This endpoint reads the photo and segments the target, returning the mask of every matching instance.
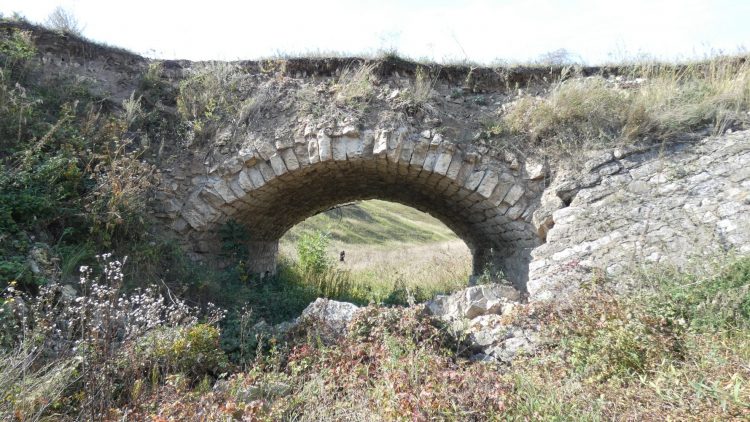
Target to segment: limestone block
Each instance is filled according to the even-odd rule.
[[[505,213],[506,217],[511,218],[509,219],[515,220],[519,219],[525,211],[528,204],[523,198],[514,205]]]
[[[363,139],[358,137],[346,137],[345,135],[344,139],[346,144],[346,152],[347,160],[354,160],[361,159],[363,155],[364,151],[364,146]]]
[[[220,179],[215,181],[206,187],[207,191],[212,194],[217,195],[226,203],[229,203],[237,200],[237,197],[231,189],[226,180]]]
[[[416,167],[422,167],[428,151],[429,147],[429,143],[422,139],[420,141],[415,143],[413,151],[410,158],[409,165]]]
[[[457,151],[452,158],[450,164],[446,173],[446,177],[453,180],[457,180],[459,176],[460,171],[463,166],[464,158],[465,158],[461,151]]]
[[[548,232],[555,224],[553,213],[565,206],[564,202],[551,190],[547,190],[542,196],[541,202],[539,208],[534,211],[532,217],[532,223],[536,229],[540,239],[545,240]]]
[[[281,154],[287,169],[291,172],[300,168],[300,164],[295,153],[294,149],[290,148],[285,150]]]
[[[527,179],[532,180],[539,180],[543,179],[547,174],[547,169],[544,163],[536,160],[528,159],[524,164],[524,170]]]
[[[389,163],[397,163],[400,156],[402,146],[407,135],[406,131],[398,130],[394,135],[389,137],[388,142],[388,149],[386,155]]]
[[[262,187],[266,182],[259,168],[259,163],[258,165],[248,168],[243,171],[247,175],[255,189]]]
[[[314,164],[320,162],[319,147],[318,139],[314,138],[308,141],[308,155],[310,164]]]
[[[505,197],[515,183],[515,178],[511,174],[502,172],[498,176],[498,183],[489,199],[490,203],[491,203],[497,206],[504,202]]]
[[[511,205],[513,205],[524,195],[524,189],[521,185],[515,184],[510,188],[503,201]]]
[[[244,168],[237,176],[237,180],[240,187],[246,192],[254,190],[255,186],[252,181],[250,177],[248,168]]]
[[[290,148],[292,147],[295,141],[292,137],[288,137],[282,139],[276,140],[274,144],[276,149],[279,150]]]
[[[346,149],[347,151],[346,138],[338,137],[331,139],[332,151],[332,159],[335,161],[346,161],[347,158]]]
[[[242,200],[244,197],[246,193],[244,189],[240,186],[238,180],[238,176],[228,180],[228,185],[232,191],[238,199],[238,200]]]
[[[253,146],[247,146],[240,149],[238,153],[238,158],[247,166],[253,165],[256,161],[260,158],[258,152]]]
[[[265,161],[261,161],[254,167],[257,167],[262,175],[265,181],[267,182],[271,180],[275,177],[275,174],[273,170],[270,165],[266,162]]]
[[[318,144],[318,151],[321,162],[333,160],[333,155],[331,138],[327,135],[324,132],[319,133],[317,138]]]
[[[409,164],[415,147],[415,141],[407,137],[404,141],[404,143],[402,146],[400,155],[398,161],[402,163]]]
[[[434,168],[434,172],[443,175],[447,175],[451,162],[453,158],[453,153],[450,151],[443,151],[437,156]]]
[[[270,143],[263,140],[256,140],[254,144],[259,156],[262,160],[266,160],[270,159],[270,156],[276,153],[275,147]]]
[[[460,185],[464,185],[469,177],[474,171],[477,162],[480,157],[477,153],[465,153],[463,158],[464,158],[457,176],[456,180]]]
[[[303,141],[302,143],[295,142],[294,146],[291,149],[283,151],[282,156],[284,159],[288,169],[292,172],[294,170],[290,167],[290,163],[286,160],[288,159],[287,154],[291,154],[287,151],[292,151],[292,152],[297,163],[297,169],[300,169],[306,167],[310,164],[309,161],[309,154],[307,141]]]
[[[201,230],[205,229],[207,225],[221,214],[212,206],[194,195],[188,202],[181,212],[181,216],[194,230]]]
[[[363,135],[362,146],[362,159],[370,159],[373,155],[373,150],[375,143],[376,134],[372,131],[365,131]]]
[[[437,150],[434,145],[431,145],[426,155],[423,166],[423,170],[426,172],[431,172],[434,170],[435,164],[437,160],[438,154]]]
[[[378,156],[384,156],[387,152],[389,139],[391,135],[390,131],[383,130],[379,132],[378,136],[374,140],[373,155]]]
[[[479,170],[471,173],[464,184],[465,188],[471,191],[473,191],[477,189],[486,174],[486,170]]]
[[[285,164],[282,158],[279,154],[275,154],[269,158],[270,164],[273,171],[276,176],[280,176],[286,173],[287,169]]]
[[[614,160],[614,155],[612,151],[607,151],[601,153],[587,161],[584,165],[584,169],[587,171],[592,171]]]
[[[492,170],[488,170],[486,174],[477,189],[477,192],[485,198],[490,198],[495,188],[499,182],[499,178],[498,173]]]

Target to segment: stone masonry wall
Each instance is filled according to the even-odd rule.
[[[662,146],[657,145],[644,150],[620,149],[606,152],[587,163],[585,171],[579,174],[560,174],[543,196],[541,206],[535,215],[535,222],[547,242],[533,250],[527,287],[531,298],[538,300],[554,298],[573,289],[591,277],[595,268],[608,277],[622,275],[642,267],[658,263],[685,269],[697,269],[710,264],[712,258],[729,253],[750,254],[750,130],[716,137],[708,137],[699,142]]]

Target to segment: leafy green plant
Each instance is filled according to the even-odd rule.
[[[330,268],[332,264],[330,259],[327,254],[330,241],[330,237],[328,233],[319,231],[311,233],[304,233],[297,242],[297,252],[300,266],[304,274],[313,275],[318,275],[322,274]]]
[[[648,298],[653,312],[661,317],[676,320],[698,332],[713,332],[717,330],[732,332],[750,327],[750,258],[736,258],[719,268],[710,276],[699,277],[680,275],[672,271],[656,269],[644,275],[646,280],[654,284],[654,289]]]

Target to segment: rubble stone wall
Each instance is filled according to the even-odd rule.
[[[742,255],[750,254],[750,132],[744,131],[716,137],[709,137],[697,142],[652,147],[644,149],[619,149],[605,152],[588,162],[584,171],[577,174],[559,174],[551,187],[546,190],[534,220],[545,239],[545,243],[533,250],[527,287],[532,299],[550,299],[576,288],[581,283],[595,276],[617,276],[658,263],[685,269],[696,270],[710,265],[713,259],[731,253]]]

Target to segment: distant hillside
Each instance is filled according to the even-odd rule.
[[[380,200],[369,200],[339,207],[319,214],[304,221],[293,228],[281,239],[282,243],[294,243],[303,233],[318,230],[330,233],[333,241],[337,243],[368,245],[381,245],[391,243],[407,243],[422,244],[448,241],[457,239],[456,235],[440,221],[430,215],[404,205]]]

